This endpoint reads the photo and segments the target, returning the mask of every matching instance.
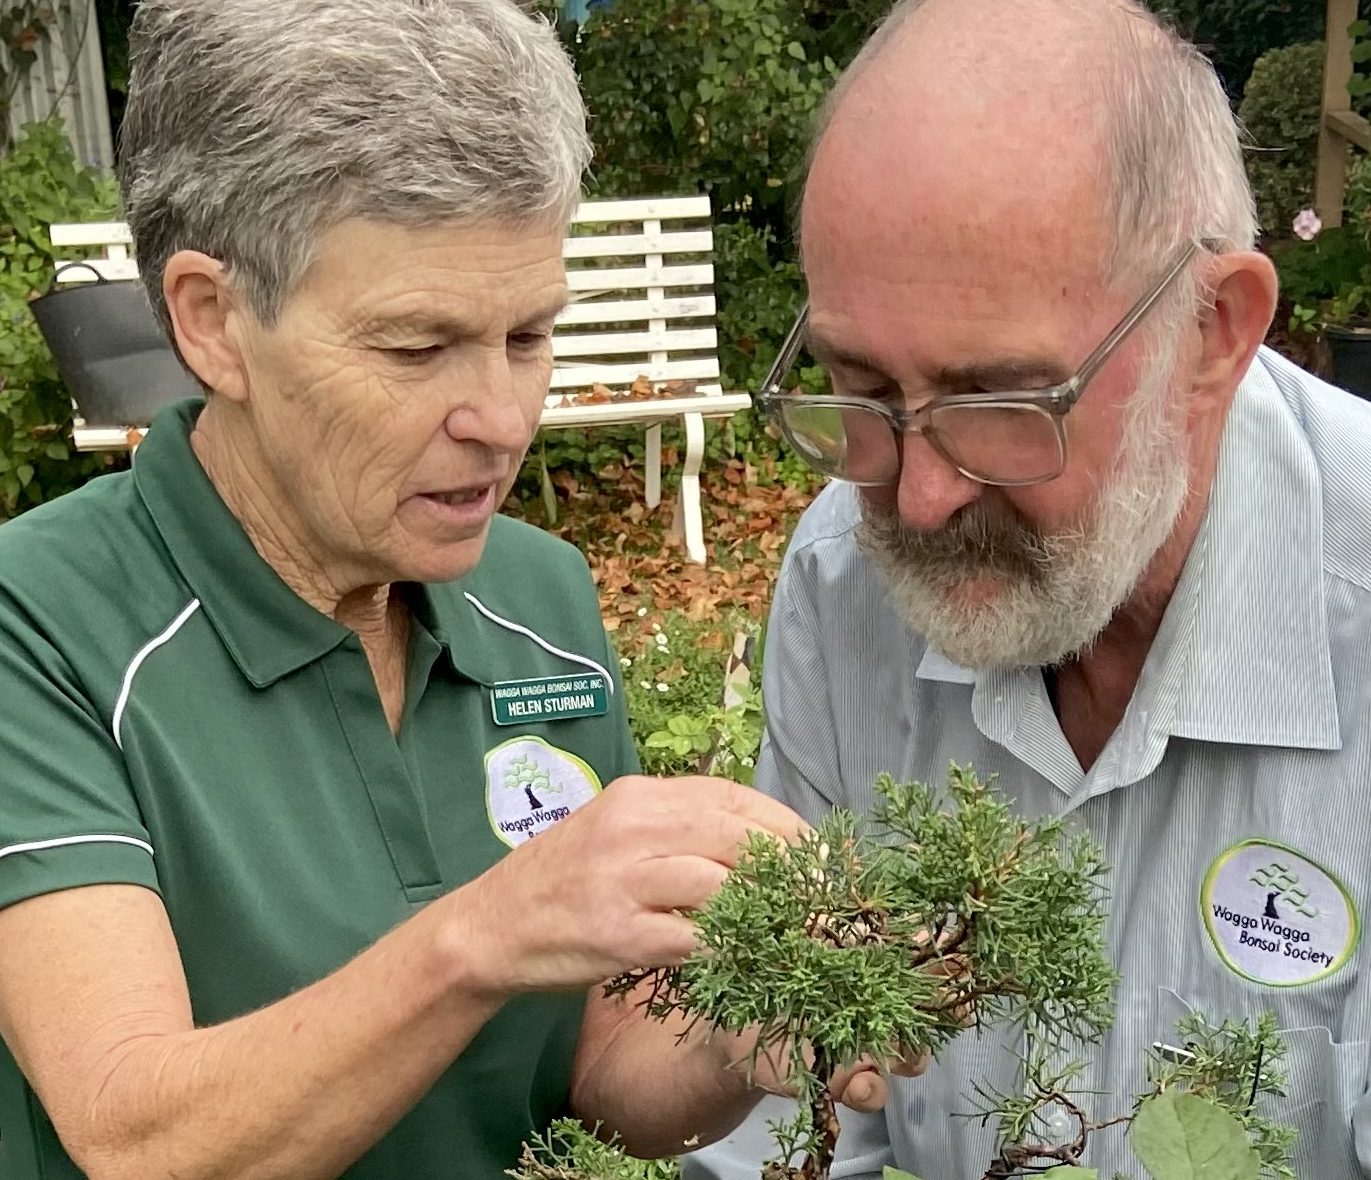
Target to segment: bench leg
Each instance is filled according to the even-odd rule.
[[[687,443],[680,490],[679,507],[684,531],[687,554],[692,561],[702,565],[707,560],[703,536],[701,500],[699,476],[704,450],[704,432],[703,417],[696,413],[689,413],[684,416]]]
[[[645,500],[648,508],[656,508],[661,501],[661,423],[655,423],[646,429],[646,451]]]

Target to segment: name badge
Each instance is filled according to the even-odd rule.
[[[491,703],[494,723],[499,726],[508,726],[540,721],[555,721],[605,715],[608,707],[608,687],[604,676],[596,672],[548,678],[536,678],[495,683],[492,690]]]

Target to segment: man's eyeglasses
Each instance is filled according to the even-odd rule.
[[[905,433],[920,433],[939,454],[970,480],[997,486],[1024,486],[1050,481],[1060,475],[1066,464],[1065,418],[1095,376],[1182,273],[1201,245],[1192,241],[1066,382],[1045,389],[955,394],[935,397],[912,411],[876,399],[835,395],[814,395],[781,389],[803,346],[810,308],[806,305],[790,331],[755,403],[759,410],[775,419],[791,446],[816,470],[827,476],[862,486],[884,486],[899,479]]]

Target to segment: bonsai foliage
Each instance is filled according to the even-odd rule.
[[[1197,1018],[1180,1028],[1180,1048],[1157,1053],[1148,1070],[1150,1089],[1113,1118],[1093,1122],[1071,1095],[1083,1066],[1049,1069],[1067,1043],[1095,1043],[1112,1021],[1115,976],[1103,940],[1106,867],[1100,849],[1087,835],[1067,833],[1059,819],[1024,820],[969,768],[952,767],[946,792],[881,777],[876,786],[883,800],[869,834],[849,811],[835,810],[800,842],[787,846],[756,836],[709,905],[696,916],[700,947],[681,967],[630,972],[608,985],[612,994],[633,995],[658,1020],[676,1016],[752,1045],[738,1067],[786,1078],[800,1100],[796,1119],[771,1127],[780,1152],[762,1171],[762,1180],[827,1180],[840,1131],[831,1085],[836,1073],[866,1057],[886,1062],[928,1051],[935,1057],[966,1028],[1021,1024],[1033,1049],[1024,1064],[1025,1088],[1012,1096],[979,1089],[982,1119],[996,1120],[1001,1145],[983,1180],[1031,1174],[1086,1180],[1094,1174],[1081,1166],[1091,1133],[1139,1119],[1143,1146],[1133,1146],[1146,1167],[1149,1127],[1201,1102],[1200,1123],[1217,1114],[1243,1153],[1237,1172],[1157,1171],[1155,1180],[1292,1180],[1284,1162],[1291,1136],[1253,1114],[1257,1094],[1279,1092],[1279,1046],[1270,1023],[1211,1027]],[[559,1127],[525,1156],[518,1180],[643,1180],[642,1166],[586,1133]],[[1041,1110],[1052,1102],[1075,1116],[1068,1142],[1046,1141]]]
[[[1135,1097],[1127,1109],[1111,1117],[1090,1119],[1077,1101],[1074,1084],[1082,1069],[1078,1062],[1052,1074],[1041,1056],[1025,1062],[1025,1093],[1009,1095],[978,1089],[985,1119],[997,1119],[1000,1147],[983,1180],[1043,1174],[1056,1180],[1094,1180],[1098,1173],[1082,1166],[1092,1134],[1112,1127],[1129,1126],[1130,1147],[1152,1180],[1297,1180],[1287,1161],[1296,1133],[1264,1118],[1257,1111],[1258,1097],[1281,1094],[1285,1079],[1278,1065],[1285,1051],[1269,1014],[1252,1023],[1227,1021],[1215,1026],[1196,1013],[1177,1024],[1178,1047],[1162,1046],[1151,1051],[1147,1065],[1148,1090]],[[1069,1138],[1055,1141],[1043,1138],[1040,1111],[1050,1104],[1066,1111],[1075,1124]],[[886,1180],[919,1180],[892,1169]]]
[[[1091,1036],[1108,1026],[1114,974],[1101,943],[1104,863],[1097,847],[1083,835],[1064,840],[1060,821],[1019,822],[1005,801],[966,769],[952,768],[947,808],[932,788],[880,779],[877,786],[885,802],[876,817],[881,842],[860,833],[855,816],[836,810],[797,845],[783,846],[758,836],[709,906],[697,918],[701,947],[680,969],[634,972],[614,982],[612,990],[625,993],[647,988],[649,1014],[661,1018],[679,1012],[720,1032],[757,1034],[746,1066],[753,1071],[763,1058],[794,1087],[808,1113],[788,1132],[794,1149],[773,1172],[774,1177],[827,1177],[838,1135],[829,1082],[834,1072],[868,1056],[881,1060],[941,1049],[970,1025],[993,1025],[1010,1019],[1033,1020],[1057,1035]],[[790,1166],[796,1152],[807,1158],[797,1169]]]
[[[518,1169],[508,1174],[518,1180],[679,1180],[680,1170],[674,1161],[645,1161],[628,1156],[613,1142],[604,1142],[575,1119],[555,1120],[545,1135],[525,1145]]]

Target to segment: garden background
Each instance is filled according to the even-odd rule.
[[[596,151],[590,197],[708,193],[714,206],[720,347],[725,389],[755,390],[800,303],[802,287],[790,220],[811,119],[827,90],[888,6],[887,0],[528,0],[556,22],[583,80]],[[753,682],[738,677],[730,708],[724,709],[724,671],[737,635],[758,635],[789,532],[817,485],[754,415],[711,428],[705,469],[707,566],[689,565],[671,530],[670,486],[656,511],[642,505],[642,429],[548,432],[536,441],[507,511],[549,528],[583,549],[600,589],[606,622],[619,646],[631,715],[647,769],[672,773],[703,766],[749,780],[762,720],[755,685],[762,645],[746,655]],[[25,305],[53,272],[48,224],[113,217],[117,202],[111,178],[76,159],[55,119],[5,138],[6,106],[41,40],[71,6],[96,3],[115,131],[127,82],[127,29],[137,0],[0,0],[0,214],[0,522],[123,462],[70,451],[70,403]],[[1371,305],[1371,255],[1367,243],[1371,175],[1360,158],[1350,164],[1347,224],[1310,246],[1291,233],[1296,215],[1311,204],[1321,91],[1323,6],[1318,0],[1150,0],[1211,55],[1253,139],[1249,162],[1267,248],[1278,261],[1286,291],[1270,341],[1304,364],[1321,365],[1317,328],[1332,315],[1347,319]],[[1359,71],[1371,52],[1360,24],[1353,53]],[[663,455],[670,469],[675,443],[667,426]],[[1358,74],[1352,94],[1363,99],[1371,85]]]

